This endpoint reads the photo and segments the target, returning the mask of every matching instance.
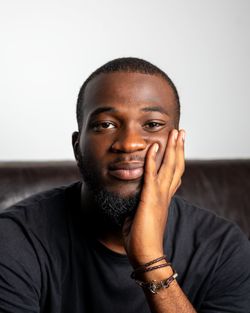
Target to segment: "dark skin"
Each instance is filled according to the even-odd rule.
[[[80,159],[81,154],[91,160],[91,165],[95,167],[95,174],[100,184],[107,190],[123,197],[128,197],[140,191],[140,201],[133,220],[128,217],[121,229],[103,228],[101,233],[97,234],[99,240],[110,249],[119,253],[126,253],[131,264],[135,268],[164,254],[163,247],[163,239],[168,213],[168,209],[171,199],[179,186],[184,169],[184,130],[178,130],[178,119],[173,91],[166,81],[161,76],[136,73],[115,72],[107,74],[101,74],[88,83],[85,93],[83,108],[83,122],[80,133],[73,133],[73,144],[76,160]],[[168,289],[161,290],[157,296],[145,291],[152,312],[196,312],[175,280]],[[145,273],[141,279],[145,281],[165,279],[173,274],[171,267],[165,267],[156,271]],[[93,193],[83,181],[82,190],[82,201],[85,207],[93,207]]]

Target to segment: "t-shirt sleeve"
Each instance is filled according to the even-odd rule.
[[[39,305],[41,281],[41,272],[38,260],[35,252],[29,239],[22,226],[10,218],[2,217],[0,219],[0,312],[5,313],[35,313],[40,312]]]
[[[199,313],[217,313],[221,312],[234,313],[246,313],[250,312],[250,243],[236,226],[234,230],[227,240],[220,253],[216,267],[211,279],[205,300]]]

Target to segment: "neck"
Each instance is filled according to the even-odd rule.
[[[121,233],[117,234],[118,233],[107,232],[105,233],[103,233],[98,239],[102,244],[112,251],[121,254],[126,254],[125,247],[124,249],[123,239]]]

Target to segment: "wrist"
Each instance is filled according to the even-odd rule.
[[[172,267],[170,266],[166,266],[168,267],[158,268],[157,270],[153,271],[145,272],[138,275],[138,279],[142,280],[143,281],[151,281],[153,280],[160,281],[166,278],[172,276],[174,272]]]
[[[132,272],[131,276],[139,286],[141,286],[145,291],[149,291],[154,294],[159,292],[162,289],[166,289],[170,287],[170,285],[176,284],[176,278],[178,275],[172,267],[171,263],[167,262],[167,258],[164,254],[163,256],[159,257],[148,262],[137,268]]]
[[[136,279],[159,279],[163,276],[168,275],[166,274],[172,275],[173,273],[172,265],[168,260],[166,255],[163,255],[159,257],[152,260],[152,259],[148,262],[141,265],[134,270],[131,275],[131,278]]]
[[[129,258],[130,262],[134,269],[135,269],[144,265],[151,261],[156,259],[164,255],[164,252],[162,251],[158,251],[160,252],[148,253],[143,253],[136,255],[130,256]],[[162,260],[156,263],[159,264],[166,262],[167,261]]]

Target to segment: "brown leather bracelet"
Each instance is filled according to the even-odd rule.
[[[146,263],[137,268],[138,269],[139,269],[143,267],[144,268],[156,263],[157,263],[162,260],[167,260],[167,259],[166,255],[164,255],[160,257]]]
[[[132,272],[131,277],[132,279],[136,279],[136,276],[139,274],[144,273],[155,270],[161,268],[173,265],[170,263],[165,263],[163,264],[162,264],[150,267],[140,268],[139,268]]]
[[[135,279],[135,276],[140,273],[146,272],[157,269],[163,267],[168,266],[172,265],[171,264],[167,262],[167,258],[166,255],[164,255],[160,257],[148,262],[143,265],[140,266],[134,270],[131,274],[131,278]],[[150,267],[150,265],[152,265],[161,261],[164,260],[166,261],[166,264],[162,264],[157,266]]]

